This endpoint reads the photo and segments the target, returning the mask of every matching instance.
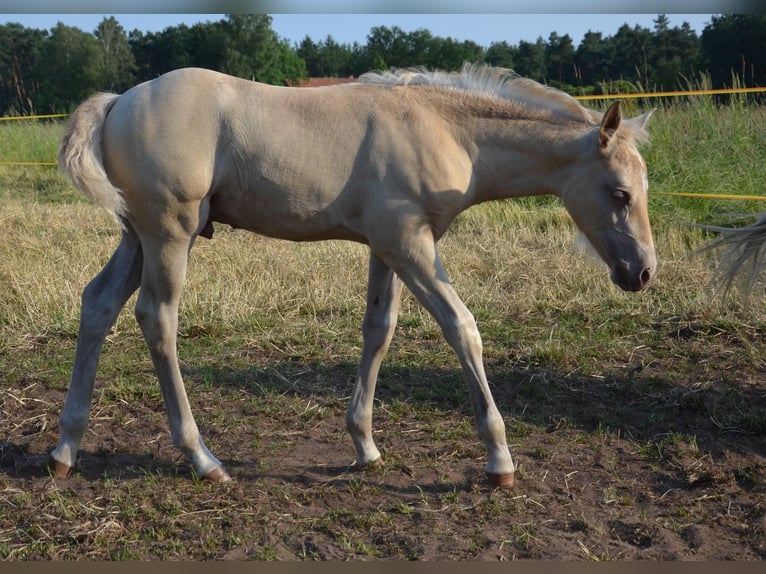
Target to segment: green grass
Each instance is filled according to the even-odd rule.
[[[766,121],[766,108],[759,106],[746,106],[737,101],[727,106],[715,106],[707,98],[693,104],[681,104],[660,108],[651,121],[652,144],[643,152],[650,171],[650,190],[656,192],[675,192],[764,196],[763,161],[766,156],[766,139],[762,127]],[[676,198],[654,195],[651,206],[654,218],[674,225],[693,223],[708,224],[725,224],[738,216],[766,210],[763,202]]]
[[[68,181],[64,176],[58,173],[55,166],[7,165],[0,163],[0,196],[6,199],[12,198],[27,201],[35,201],[57,203],[80,203],[85,201],[81,195]],[[44,121],[20,120],[0,122],[0,162],[19,163],[55,163],[59,140],[63,131],[63,121]]]

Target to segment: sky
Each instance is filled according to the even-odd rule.
[[[325,40],[330,35],[337,43],[364,45],[371,28],[376,26],[399,27],[406,32],[424,28],[436,36],[453,38],[459,41],[471,40],[487,48],[492,42],[505,41],[514,46],[520,41],[535,42],[539,36],[546,40],[552,32],[569,35],[577,46],[587,31],[601,32],[606,36],[614,35],[623,24],[653,29],[657,13],[627,14],[515,13],[489,14],[463,13],[417,14],[319,13],[272,14],[272,28],[280,37],[289,41],[291,45],[298,44],[308,35],[315,41]],[[0,14],[0,24],[17,22],[29,28],[52,29],[59,21],[87,32],[93,32],[104,16],[114,16],[126,31],[138,29],[144,32],[158,32],[168,27],[224,19],[224,14],[116,14],[105,12],[98,14]],[[712,14],[667,14],[671,27],[681,26],[686,21],[699,35],[711,19]]]

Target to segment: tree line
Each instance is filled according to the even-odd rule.
[[[715,15],[699,36],[687,23],[671,28],[665,14],[655,17],[653,29],[625,24],[612,36],[590,30],[576,47],[570,35],[552,32],[545,41],[541,36],[536,42],[499,40],[486,47],[469,40],[462,41],[436,36],[424,28],[408,33],[397,27],[372,27],[364,44],[339,44],[330,36],[317,41],[308,36],[293,46],[272,29],[269,14],[231,14],[218,21],[169,27],[160,32],[125,31],[115,17],[104,18],[92,34],[59,22],[52,30],[30,29],[14,22],[0,26],[0,115],[67,112],[92,93],[101,90],[120,92],[136,84],[177,68],[191,66],[208,68],[264,83],[297,85],[309,77],[354,77],[370,70],[415,66],[456,71],[466,60],[510,68],[522,75],[579,94],[686,88],[691,79],[705,75],[714,87],[730,86],[735,81],[754,86],[766,84],[766,15]]]

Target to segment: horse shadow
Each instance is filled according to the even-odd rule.
[[[553,428],[568,426],[587,433],[618,432],[639,442],[648,442],[672,434],[697,435],[700,444],[715,448],[714,443],[724,441],[727,446],[747,452],[751,447],[763,455],[766,441],[766,386],[747,380],[740,382],[724,373],[708,377],[696,375],[682,381],[674,381],[660,372],[639,366],[617,369],[606,375],[591,375],[565,371],[555,364],[535,365],[532,360],[522,357],[511,365],[507,360],[486,362],[486,369],[495,402],[506,421]],[[187,380],[206,380],[217,386],[231,386],[255,394],[280,394],[315,400],[325,397],[344,402],[350,394],[357,365],[349,360],[327,365],[295,359],[289,359],[258,367],[232,370],[188,367],[185,371]],[[389,365],[382,367],[375,392],[376,404],[390,404],[398,401],[472,417],[467,387],[458,368],[424,368]]]
[[[672,378],[656,368],[637,366],[615,370],[606,376],[567,372],[554,363],[534,364],[531,358],[521,357],[511,363],[508,359],[487,361],[486,368],[495,401],[505,420],[513,457],[538,458],[539,454],[525,448],[524,436],[530,432],[555,433],[564,430],[587,435],[626,439],[649,450],[660,448],[676,439],[683,441],[716,460],[734,452],[746,457],[766,458],[766,386],[752,383],[745,375],[740,382],[724,373],[708,377],[697,375],[687,379]],[[262,394],[280,394],[320,403],[324,400],[345,408],[356,370],[356,363],[347,360],[326,365],[291,358],[262,366],[228,371],[217,369],[188,369],[186,377],[214,381],[215,385],[233,385],[240,391]],[[416,409],[428,409],[438,418],[442,412],[446,424],[461,418],[473,420],[468,391],[459,368],[406,367],[389,364],[381,369],[376,389],[375,429],[382,411],[399,401]],[[307,474],[330,475],[343,482],[353,468],[341,465],[336,467],[307,468]],[[483,479],[480,463],[463,480],[457,479],[467,490]],[[341,432],[344,422],[341,412],[334,420]],[[350,439],[346,445],[348,456],[353,455]],[[478,436],[474,435],[478,453],[482,449]]]

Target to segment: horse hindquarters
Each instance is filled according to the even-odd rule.
[[[87,197],[116,216],[123,225],[123,240],[109,263],[85,290],[79,339],[71,385],[60,421],[61,434],[58,446],[51,453],[51,467],[57,477],[68,474],[74,464],[80,441],[87,425],[98,359],[107,333],[128,297],[140,286],[136,314],[150,350],[167,408],[173,441],[191,460],[198,473],[212,480],[227,480],[228,476],[217,459],[208,451],[200,437],[183,386],[176,351],[176,335],[178,304],[185,276],[189,249],[207,221],[210,205],[203,199],[210,182],[199,174],[207,175],[207,167],[197,160],[204,149],[188,159],[187,164],[197,168],[185,170],[173,162],[166,162],[174,171],[149,173],[143,160],[155,151],[134,132],[125,131],[132,117],[144,112],[133,91],[130,97],[100,94],[89,99],[74,112],[66,128],[59,154],[59,165]],[[180,202],[172,191],[187,190],[193,195]],[[157,219],[163,213],[174,213],[176,217]]]

